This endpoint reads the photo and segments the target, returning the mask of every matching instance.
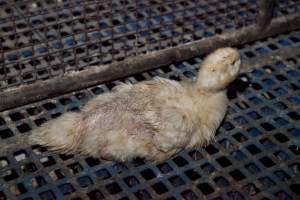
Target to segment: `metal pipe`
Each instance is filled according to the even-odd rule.
[[[258,0],[256,1],[257,7],[257,13],[256,22],[259,30],[263,30],[267,28],[267,27],[271,22],[273,17],[276,0]]]
[[[119,62],[104,66],[95,66],[79,72],[74,72],[61,77],[52,78],[52,79],[27,85],[23,85],[18,87],[5,90],[0,94],[0,111],[27,104],[44,99],[49,98],[73,91],[93,86],[99,84],[135,74],[185,60],[210,52],[217,48],[227,46],[235,46],[258,40],[282,33],[300,29],[300,13],[296,13],[291,15],[275,18],[267,28],[262,31],[255,25],[239,29],[235,31],[211,37],[170,48],[158,51],[135,57],[131,57]]]

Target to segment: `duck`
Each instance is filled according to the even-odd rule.
[[[216,50],[205,57],[199,68],[196,80],[191,82],[177,81],[159,77],[134,84],[122,84],[115,87],[109,92],[97,96],[89,101],[78,112],[68,112],[42,125],[34,130],[29,137],[31,143],[46,146],[49,150],[61,153],[87,155],[110,161],[126,161],[137,158],[143,158],[149,162],[159,163],[164,161],[183,150],[207,145],[213,141],[217,130],[225,116],[229,100],[226,95],[227,86],[234,81],[239,73],[241,62],[240,54],[235,48],[225,47]]]

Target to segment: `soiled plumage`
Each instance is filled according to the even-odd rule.
[[[228,101],[226,95],[226,86],[237,77],[240,65],[240,57],[237,51],[231,48],[221,48],[212,53],[204,60],[195,83],[182,83],[162,78],[141,82],[135,85],[123,84],[116,87],[110,92],[98,96],[90,101],[78,112],[69,112],[43,125],[34,131],[30,137],[31,142],[47,146],[53,150],[57,150],[63,153],[82,153],[109,160],[127,160],[137,157],[142,157],[154,162],[161,162],[183,149],[208,144],[214,137],[215,132],[225,115]]]

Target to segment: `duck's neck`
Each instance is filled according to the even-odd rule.
[[[220,87],[221,85],[216,84],[212,81],[211,83],[209,80],[200,80],[198,79],[194,84],[194,86],[197,90],[204,91],[207,93],[217,93],[222,91],[226,91],[226,87]]]

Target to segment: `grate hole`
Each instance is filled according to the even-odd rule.
[[[286,77],[280,74],[275,76],[277,80],[281,81],[285,81],[288,79]]]
[[[261,150],[254,145],[252,144],[246,147],[246,149],[253,155],[257,155],[255,154],[261,153]]]
[[[75,95],[78,100],[82,100],[86,98],[86,94],[82,92],[80,92],[76,94]]]
[[[0,126],[5,125],[3,124],[7,124],[6,123],[4,119],[0,117]]]
[[[90,177],[86,176],[81,177],[77,178],[77,181],[82,188],[85,188],[93,184],[93,182]]]
[[[231,184],[229,182],[226,178],[222,177],[216,177],[215,179],[214,177],[214,181],[218,187],[227,187]]]
[[[137,167],[145,164],[145,159],[143,158],[136,157],[138,158],[134,158],[132,161],[135,167]]]
[[[235,128],[234,127],[230,122],[224,122],[222,126],[226,131],[229,131]]]
[[[288,167],[292,170],[293,174],[297,175],[300,174],[300,164],[298,163],[294,163],[292,164]]]
[[[264,165],[264,166],[268,168],[274,166],[275,164],[270,158],[265,156],[266,157],[264,157],[258,160]]]
[[[188,153],[191,158],[196,161],[197,160],[199,160],[203,158],[203,155],[199,152],[201,151],[196,150],[192,150],[194,151],[191,151]]]
[[[169,172],[173,170],[169,164],[167,163],[164,163],[157,165],[158,169],[163,173],[164,173],[164,174]]]
[[[104,92],[104,90],[103,89],[99,87],[96,87],[92,89],[92,92],[96,95],[98,95]]]
[[[245,52],[245,54],[248,58],[252,58],[255,57],[255,54],[249,51]]]
[[[2,200],[6,200],[7,198],[5,194],[3,193],[5,192],[0,191],[0,199]]]
[[[118,199],[121,200],[131,200],[127,197],[122,197],[124,198]]]
[[[6,167],[9,163],[9,160],[5,157],[1,157],[0,160],[0,165],[1,169],[2,167]]]
[[[278,170],[273,173],[282,181],[286,181],[290,179],[291,179],[290,175],[288,175],[285,171],[281,170]]]
[[[278,151],[273,154],[280,160],[285,161],[291,158],[290,157],[287,153],[286,153],[283,151]]]
[[[83,169],[81,165],[79,165],[81,164],[77,162],[72,164],[71,164],[67,166],[70,170],[72,173],[72,174],[76,174],[82,171]]]
[[[38,170],[35,164],[31,162],[29,163],[28,163],[22,166],[21,169],[24,170],[22,171],[26,173],[27,172],[32,173]]]
[[[37,126],[40,126],[46,122],[48,121],[44,118],[40,118],[35,120],[34,121]]]
[[[289,87],[291,88],[295,91],[300,89],[300,87],[298,85],[291,83],[290,83]]]
[[[110,90],[111,90],[115,87],[118,86],[114,83],[106,83],[107,88]]]
[[[255,184],[251,183],[246,185],[243,187],[244,192],[245,190],[246,192],[247,193],[251,196],[253,196],[260,192],[260,191],[256,186]]]
[[[180,79],[179,75],[171,75],[170,78],[171,80],[180,81],[181,81],[181,77]]]
[[[172,71],[169,66],[165,66],[160,68],[164,73],[168,73]]]
[[[289,200],[294,199],[284,191],[281,190],[281,191],[275,193],[275,196],[279,199],[287,199]]]
[[[196,186],[201,190],[201,192],[205,195],[206,195],[210,194],[214,192],[214,189],[207,183],[202,183]]]
[[[150,180],[156,177],[156,176],[152,170],[151,169],[147,169],[142,171],[141,170],[141,174],[145,180]]]
[[[173,160],[178,167],[182,167],[188,164],[188,162],[182,157],[181,156],[177,156],[177,157],[173,159]]]
[[[258,179],[261,184],[262,184],[264,188],[269,188],[274,186],[275,185],[277,184],[270,178],[266,176],[267,177],[262,177]]]
[[[266,138],[262,138],[264,139],[259,140],[260,143],[264,145],[265,148],[269,149],[274,147],[275,146],[273,142],[270,140]]]
[[[180,194],[185,198],[183,199],[190,200],[197,200],[200,198],[191,190],[185,190],[187,191],[184,191]]]
[[[28,158],[28,153],[27,155],[26,151],[22,150],[15,152],[13,155],[16,161],[18,162],[22,160],[26,160],[24,159]]]
[[[56,105],[52,103],[45,103],[47,104],[43,104],[43,107],[47,110],[52,110],[56,108]]]
[[[193,181],[198,179],[202,177],[195,171],[196,170],[191,169],[185,172],[185,173],[188,178]]]
[[[62,114],[58,112],[59,113],[55,113],[51,115],[51,118],[55,119],[56,118],[62,115]]]
[[[14,169],[10,169],[12,170],[9,170],[3,173],[4,176],[3,177],[4,180],[8,182],[9,181],[13,180],[19,177],[15,170]]]
[[[279,126],[283,126],[287,124],[289,124],[287,123],[289,122],[284,119],[280,117],[275,118],[274,120]]]
[[[129,177],[124,178],[124,181],[128,187],[133,187],[138,184],[139,184],[139,182],[137,178],[133,176],[129,176]]]
[[[284,135],[280,133],[276,134],[274,136],[279,142],[284,143],[290,140],[289,139],[289,138]]]
[[[229,140],[225,139],[223,139],[217,142],[222,146],[222,147],[226,149],[230,149],[234,148],[233,142],[232,144]]]
[[[9,114],[9,118],[10,117],[12,121],[17,121],[22,119],[25,117],[19,112],[15,112],[17,113],[13,113]]]
[[[209,163],[204,163],[206,164],[201,165],[201,168],[205,173],[210,174],[216,171],[217,170],[213,167],[214,166]]]
[[[112,183],[107,185],[106,186],[107,191],[108,190],[110,194],[114,194],[113,195],[118,193],[122,191],[122,190],[119,185],[115,182]]]
[[[219,152],[217,148],[216,148],[212,145],[211,144],[209,145],[204,149],[210,154],[211,154],[211,155]]]
[[[47,156],[49,157],[44,157],[40,159],[40,161],[44,167],[48,167],[57,163],[55,162],[54,158],[51,156]]]
[[[63,98],[59,99],[59,101],[62,105],[66,105],[72,103],[72,100],[68,98]]]
[[[17,196],[18,196],[27,192],[27,190],[24,185],[25,184],[20,183],[15,186],[13,186],[10,188],[12,192],[13,193]]]
[[[74,156],[70,154],[59,154],[59,157],[63,160],[65,161],[66,160],[73,158]]]
[[[295,155],[299,155],[300,154],[300,150],[299,146],[295,145],[291,145],[290,147],[289,145],[289,150],[295,154]]]
[[[140,200],[145,200],[152,199],[151,195],[145,190],[138,190],[138,191],[134,193],[136,197]]]
[[[80,109],[76,106],[73,105],[73,106],[67,109],[67,111],[78,112],[80,112]]]
[[[292,184],[290,185],[290,189],[296,194],[300,196],[300,184],[296,183],[297,184]]]
[[[36,176],[38,177],[33,178],[31,183],[33,187],[33,188],[37,188],[42,187],[42,186],[47,184],[46,180],[41,176]]]
[[[236,169],[228,173],[237,181],[240,181],[246,178],[242,172],[240,170]]]
[[[262,118],[262,116],[257,113],[258,112],[252,111],[246,114],[252,118],[252,119],[256,120]]]
[[[273,44],[269,44],[268,47],[272,50],[277,50],[279,48],[277,46]]]
[[[137,75],[134,75],[134,78],[138,81],[142,81],[147,79],[142,75],[140,74],[135,74]]]
[[[275,129],[275,127],[269,123],[265,122],[266,123],[262,123],[261,126],[267,131],[271,131]]]
[[[161,194],[165,193],[169,190],[167,188],[163,183],[159,182],[157,184],[156,182],[153,186],[152,184],[152,187],[156,193],[160,195]]]
[[[236,160],[241,161],[245,160],[247,158],[246,153],[245,155],[242,151],[238,150],[237,151],[233,151],[231,154],[233,155]]]
[[[30,115],[36,115],[40,113],[42,111],[40,109],[36,107],[34,107],[26,109],[27,113]]]
[[[101,169],[95,172],[95,173],[97,177],[103,180],[108,178],[112,176],[111,175],[108,170],[104,169]]]
[[[227,159],[227,158],[223,156],[223,157],[216,159],[217,162],[224,168],[228,167],[228,166],[232,165],[231,161]]]
[[[253,163],[248,163],[250,164],[245,165],[245,167],[248,171],[249,173],[254,174],[259,173],[261,171],[260,168],[256,167],[258,166]]]
[[[275,113],[275,109],[274,111],[273,109],[268,107],[269,106],[266,106],[261,109],[261,110],[264,114],[268,115],[273,114]]]
[[[181,186],[185,184],[185,181],[181,178],[178,176],[173,176],[168,179],[171,184],[175,187],[177,187]]]
[[[104,199],[104,195],[99,191],[101,190],[96,189],[92,191],[87,193],[88,196],[90,200],[100,200]]]
[[[22,124],[17,126],[18,131],[21,133],[23,133],[27,132],[31,130],[31,128],[28,124],[24,123]]]
[[[261,90],[262,88],[263,87],[259,84],[257,83],[253,83],[252,82],[251,87],[256,90]]]
[[[0,130],[0,137],[3,139],[5,139],[13,136],[14,135],[12,131],[10,130],[12,129],[3,129],[5,130]]]
[[[38,145],[34,145],[36,146],[32,146],[33,151],[36,155],[40,155],[44,152],[48,151],[47,150],[46,148]]]
[[[248,119],[247,121],[244,117],[241,116],[239,116],[233,119],[238,125],[243,125],[247,123],[248,123]]]
[[[56,169],[56,170],[50,172],[49,174],[51,178],[55,181],[59,180],[64,178],[65,176],[60,169]]]
[[[58,186],[58,187],[60,191],[63,195],[68,195],[74,192],[75,190],[73,186],[69,183],[64,184]]]
[[[288,116],[292,119],[295,120],[299,120],[300,119],[300,115],[298,113],[294,112],[290,112],[289,114],[288,112]]]
[[[128,168],[123,162],[118,162],[112,166],[114,170],[118,173],[121,173],[129,169]]]
[[[240,133],[237,133],[232,136],[237,140],[237,141],[241,143],[246,141],[249,139],[247,137]]]
[[[100,164],[100,160],[96,158],[90,157],[89,157],[85,159],[86,163],[91,167],[92,167],[96,166]]]

